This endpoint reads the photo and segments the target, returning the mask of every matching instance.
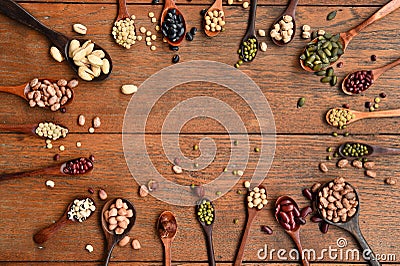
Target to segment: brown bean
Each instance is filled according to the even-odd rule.
[[[319,169],[323,172],[325,173],[328,172],[328,169],[325,163],[320,163],[319,165]]]
[[[352,165],[356,168],[360,169],[364,167],[363,166],[362,162],[357,159],[355,159],[354,161],[353,159]]]
[[[337,165],[339,168],[343,168],[348,165],[349,161],[346,159],[342,159],[338,161]]]
[[[130,241],[130,237],[129,236],[125,236],[125,237],[121,239],[118,243],[119,246],[122,247],[126,246],[129,242]]]
[[[309,200],[312,200],[312,194],[310,190],[311,189],[306,188],[304,189],[303,189],[302,193],[304,197],[305,197]]]
[[[122,216],[126,216],[127,214],[127,212],[125,208],[122,208],[118,210],[118,215]]]
[[[115,207],[119,209],[123,207],[123,203],[122,199],[117,199],[115,205],[117,206]]]
[[[375,171],[371,170],[366,170],[365,173],[368,177],[375,178],[376,178],[377,175]]]
[[[316,193],[321,186],[321,183],[317,183],[319,182],[316,183],[315,182],[311,188],[311,191],[314,193]]]
[[[120,215],[116,217],[116,219],[119,223],[120,222],[125,220],[125,216],[120,216]]]

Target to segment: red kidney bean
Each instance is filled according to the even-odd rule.
[[[296,217],[295,220],[296,224],[302,225],[306,224],[306,220],[302,217]]]
[[[313,210],[312,209],[310,206],[306,206],[308,207],[305,207],[302,209],[300,214],[301,214],[300,216],[304,218],[306,217],[311,213],[312,213]]]
[[[287,204],[289,205],[284,205],[282,206],[281,204],[281,210],[286,213],[288,213],[292,211],[294,207],[292,204]]]
[[[301,215],[299,209],[296,207],[293,208],[293,213],[295,217],[300,217]]]
[[[55,160],[53,161],[58,161],[60,159],[60,155],[59,154],[55,154],[53,158]]]
[[[281,226],[285,229],[287,230],[291,230],[291,226],[289,224],[282,221],[280,221]]]
[[[280,202],[280,204],[281,206],[291,204],[293,203],[289,200],[287,199]]]
[[[320,225],[320,231],[324,234],[326,234],[327,233],[329,228],[329,224],[324,222],[321,222]]]
[[[318,223],[323,221],[324,220],[317,215],[313,215],[315,216],[311,217],[311,221],[315,223]]]
[[[279,212],[279,214],[281,218],[284,223],[289,223],[290,220],[288,214],[284,212]]]
[[[94,194],[94,189],[90,187],[89,186],[88,191],[90,194]]]
[[[312,194],[310,190],[311,189],[306,188],[304,189],[303,189],[302,193],[304,197],[305,197],[309,200],[312,200]]]
[[[93,162],[95,161],[95,159],[93,155],[90,155],[89,158],[90,161]]]
[[[267,233],[269,235],[273,234],[273,230],[268,226],[261,226],[261,231]]]

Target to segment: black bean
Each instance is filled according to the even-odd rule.
[[[377,60],[377,56],[375,55],[371,55],[371,61],[376,61]]]
[[[179,55],[174,55],[172,59],[172,63],[178,63],[180,59]]]
[[[207,13],[207,9],[203,9],[200,11],[200,15],[203,16]]]
[[[387,96],[388,95],[384,92],[382,92],[382,94],[381,92],[379,96],[382,98],[386,98]]]
[[[197,28],[196,27],[192,27],[190,30],[190,32],[192,35],[196,35],[197,31]]]
[[[343,66],[343,62],[339,62],[337,65],[338,68],[342,68]]]
[[[370,108],[372,105],[372,103],[370,102],[365,102],[365,106],[366,108]]]
[[[169,46],[170,50],[174,51],[178,51],[179,50],[179,46],[175,46],[171,45]]]
[[[342,107],[346,109],[350,109],[350,108],[349,104],[343,104]]]
[[[157,0],[152,0],[152,4],[155,5],[153,4],[157,4],[161,1]]]
[[[191,41],[193,41],[193,35],[189,32],[187,32],[186,35],[186,40]]]
[[[262,226],[261,227],[261,231],[267,233],[269,235],[273,234],[273,230],[268,226],[264,226],[266,225]]]
[[[53,161],[58,161],[60,159],[60,155],[59,154],[55,154],[53,158],[55,160]]]
[[[63,107],[61,108],[60,109],[61,114],[62,113],[66,113],[66,109],[67,108]]]

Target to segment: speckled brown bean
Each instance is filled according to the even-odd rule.
[[[57,85],[61,87],[64,86],[65,87],[68,83],[65,79],[61,79],[57,81]]]
[[[39,78],[35,78],[31,80],[30,85],[31,88],[35,87],[38,83],[39,82],[38,79]]]
[[[68,87],[72,89],[78,86],[79,83],[78,80],[72,79],[74,80],[70,80],[67,85]]]
[[[120,240],[118,244],[120,247],[124,247],[125,246],[129,243],[130,239],[130,237],[128,236],[126,236]]]

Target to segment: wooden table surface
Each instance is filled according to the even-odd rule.
[[[124,84],[140,85],[152,75],[171,65],[173,54],[157,32],[156,51],[152,51],[141,41],[128,51],[115,44],[110,33],[117,11],[116,0],[26,0],[18,2],[46,25],[71,37],[79,37],[72,29],[72,24],[80,22],[88,27],[87,37],[97,42],[111,54],[114,66],[111,76],[104,82],[80,82],[74,101],[65,114],[30,108],[25,100],[1,92],[0,121],[5,124],[36,123],[44,121],[56,121],[67,126],[71,132],[67,138],[53,143],[54,149],[46,149],[43,140],[22,134],[0,131],[0,159],[1,173],[25,171],[55,164],[52,157],[59,152],[62,161],[91,154],[95,155],[95,170],[88,176],[53,176],[43,175],[0,182],[0,264],[7,265],[101,265],[105,258],[104,239],[100,224],[100,211],[104,203],[96,193],[101,188],[105,189],[110,198],[123,197],[132,201],[137,209],[136,223],[129,235],[141,242],[141,250],[134,250],[130,247],[115,247],[110,265],[163,265],[163,248],[156,231],[156,221],[162,211],[169,210],[176,214],[179,229],[173,245],[173,265],[208,265],[204,234],[195,217],[193,206],[174,206],[152,196],[141,198],[138,193],[140,185],[130,172],[124,154],[123,137],[144,139],[147,155],[154,167],[165,179],[184,186],[207,184],[220,175],[237,148],[244,144],[233,145],[234,140],[249,138],[249,143],[243,150],[248,159],[243,176],[225,193],[214,202],[217,212],[213,235],[217,265],[233,265],[246,220],[244,197],[243,181],[250,180],[262,157],[254,151],[255,147],[275,148],[272,165],[263,183],[267,188],[269,203],[254,221],[244,255],[244,265],[298,265],[296,260],[278,258],[276,251],[283,248],[288,252],[296,246],[273,218],[274,200],[281,195],[290,195],[302,207],[311,204],[302,195],[301,191],[315,182],[324,182],[342,175],[358,189],[360,196],[360,227],[367,240],[383,264],[400,265],[400,238],[399,183],[387,186],[385,179],[391,177],[398,181],[400,173],[400,156],[375,157],[377,178],[367,178],[363,171],[349,166],[343,169],[335,167],[336,160],[326,161],[327,147],[336,147],[346,141],[358,141],[390,147],[400,147],[399,118],[372,119],[360,121],[341,131],[328,126],[323,118],[327,110],[348,103],[354,110],[367,111],[363,104],[384,92],[389,96],[380,102],[380,110],[400,108],[399,68],[388,71],[365,94],[352,97],[344,95],[338,88],[319,83],[319,78],[302,70],[298,62],[298,56],[307,41],[300,38],[301,26],[308,23],[313,30],[322,29],[335,33],[345,31],[359,24],[389,1],[385,0],[321,1],[301,0],[296,12],[297,32],[294,40],[288,47],[275,47],[269,38],[262,38],[268,45],[267,52],[260,52],[252,63],[243,65],[240,70],[254,81],[267,99],[273,115],[276,133],[269,127],[267,133],[262,131],[253,109],[254,103],[244,101],[241,95],[222,85],[197,79],[192,68],[176,74],[176,78],[185,77],[193,80],[170,89],[147,111],[144,107],[152,89],[139,87],[143,102],[135,102],[136,109],[128,109],[138,114],[137,121],[129,111],[124,131],[124,118],[131,96],[121,94],[120,87]],[[50,43],[44,36],[0,14],[0,86],[23,84],[35,77],[72,79],[75,75],[65,62],[57,63],[49,56]],[[343,68],[334,68],[341,82],[347,72],[381,66],[399,58],[400,32],[400,9],[364,30],[350,45],[342,58]],[[178,53],[183,64],[193,60],[210,60],[233,66],[237,59],[237,49],[246,28],[248,9],[243,9],[239,1],[228,7],[225,1],[226,31],[211,39],[200,30],[192,42],[184,41]],[[163,123],[176,106],[199,96],[213,97],[233,109],[248,132],[230,130],[218,120],[229,115],[211,107],[212,118],[204,116],[206,108],[195,104],[192,110],[197,116],[163,135]],[[90,195],[86,190],[93,188],[97,210],[93,217],[82,224],[67,226],[43,245],[34,244],[32,237],[37,231],[58,219],[72,199],[79,195]],[[321,234],[317,225],[308,219],[301,232],[303,246],[320,254],[323,249],[337,248],[336,255],[358,247],[351,235],[332,226],[326,234]],[[215,155],[207,167],[178,174],[173,174],[170,149],[180,150],[184,156],[194,159],[200,156],[200,151],[194,151],[192,146],[207,138],[214,141]],[[283,0],[259,0],[255,28],[267,30],[288,3]],[[159,18],[163,3],[152,5],[150,0],[128,1],[128,11],[137,16],[136,25],[154,29],[148,17],[150,10]],[[210,5],[212,1],[178,0],[178,6],[185,15],[189,27],[201,28],[200,11]],[[363,260],[330,257],[326,255],[312,260],[315,265],[366,265]],[[135,152],[136,147],[125,147],[126,151],[133,151],[128,157],[130,170],[143,166],[146,154]],[[93,116],[100,116],[103,125],[92,134],[87,133]],[[151,180],[153,172],[148,168],[139,168],[140,180]],[[266,247],[276,250],[271,258],[263,259],[256,254]],[[77,126],[78,114],[84,114],[88,120],[84,127]],[[260,231],[261,225],[269,225],[274,231],[271,236]],[[338,9],[337,17],[331,21],[326,20],[327,13]],[[318,168],[319,162],[325,162],[330,170],[323,174]],[[296,108],[298,97],[306,97],[304,108]],[[56,183],[52,190],[44,184],[49,178]],[[95,248],[91,254],[84,249],[89,243]],[[134,125],[147,118],[142,130]],[[344,238],[345,246],[338,247],[338,238]],[[215,197],[210,190],[206,190],[206,196]],[[369,57],[374,54],[378,57],[375,63]],[[59,145],[65,145],[65,151],[58,151]],[[82,147],[76,148],[76,141],[82,142]],[[209,70],[199,69],[198,76]],[[331,132],[339,132],[339,137],[333,137]],[[179,191],[171,190],[175,195],[179,199]],[[264,116],[268,110],[259,110]],[[344,131],[351,134],[347,137],[343,136]],[[238,122],[230,120],[228,126]]]

